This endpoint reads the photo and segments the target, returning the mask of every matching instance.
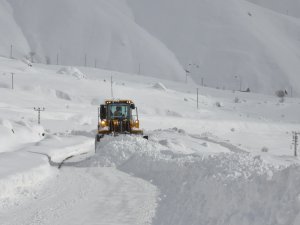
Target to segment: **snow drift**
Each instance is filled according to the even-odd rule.
[[[112,140],[102,142],[97,151],[97,155],[88,161],[88,165],[99,166],[117,166],[118,169],[142,178],[158,186],[161,192],[159,204],[153,224],[175,224],[232,225],[261,225],[298,224],[299,220],[300,204],[299,198],[300,192],[297,188],[300,184],[299,167],[293,166],[286,168],[277,168],[265,162],[260,158],[247,153],[222,153],[205,157],[200,155],[166,154],[166,146],[162,147],[155,142],[129,137],[119,137]]]

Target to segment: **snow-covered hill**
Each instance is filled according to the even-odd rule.
[[[205,85],[229,89],[239,89],[240,83],[243,89],[249,88],[254,91],[273,93],[278,89],[286,89],[290,92],[291,88],[299,93],[300,89],[298,71],[300,71],[300,43],[299,39],[300,33],[300,19],[271,11],[267,8],[278,8],[280,4],[284,4],[299,14],[299,1],[254,1],[269,7],[264,8],[244,0],[215,0],[211,1],[201,0],[189,0],[185,1],[177,0],[127,0],[132,8],[137,22],[143,26],[162,41],[174,52],[186,69],[191,70],[191,74],[194,80],[201,84],[203,77]]]
[[[285,98],[283,102],[278,98],[273,96],[218,90],[204,87],[199,88],[199,110],[196,105],[196,85],[144,76],[83,67],[66,67],[35,64],[31,67],[20,61],[0,57],[0,213],[1,225],[48,224],[134,224],[138,225],[161,224],[262,225],[298,225],[300,220],[299,199],[299,158],[293,156],[294,152],[290,147],[292,142],[292,131],[300,131],[300,98]],[[138,107],[141,126],[149,136],[149,140],[134,136],[104,137],[95,153],[94,138],[97,122],[97,109],[104,100],[110,97],[110,77],[113,73],[113,86],[115,98],[125,98],[132,99]],[[33,107],[46,107],[41,113],[41,125],[38,125],[38,115]],[[11,72],[14,72],[14,89],[11,88]]]
[[[297,71],[300,71],[300,43],[299,39],[300,33],[299,2],[295,0],[281,1],[231,0],[227,1],[217,0],[212,1],[198,0],[183,1],[179,0],[123,0],[101,1],[91,0],[85,1],[75,0],[44,0],[40,1],[32,0],[0,0],[1,17],[0,28],[1,33],[0,50],[0,55],[10,56],[10,45],[13,44],[13,56],[18,58],[32,55],[35,61],[54,64],[75,65],[81,66],[85,65],[114,70],[138,74],[138,73],[175,80],[185,80],[185,74],[184,69],[189,70],[193,80],[200,84],[227,89],[245,89],[250,88],[251,91],[273,94],[277,89],[285,89],[292,95],[299,94],[300,88],[297,84],[299,80]]]
[[[85,1],[75,0],[56,0],[52,1],[44,0],[40,1],[32,0],[13,0],[11,1],[1,0],[0,8],[2,20],[0,26],[1,35],[0,50],[0,54],[9,56],[10,49],[10,45],[13,44],[13,56],[19,58],[25,55],[30,58],[32,55],[34,61],[53,64],[57,63],[67,65],[96,66],[102,68],[134,73],[140,73],[158,77],[162,76],[170,79],[179,80],[184,80],[184,71],[173,54],[159,41],[150,35],[142,28],[137,25],[134,21],[130,11],[125,4],[119,1],[91,0]]]
[[[13,10],[8,2],[4,0],[0,1],[0,34],[1,32],[0,39],[0,55],[3,56],[10,57],[10,50],[12,43],[14,46],[14,56],[18,58],[23,57],[24,53],[29,53],[30,49],[30,48],[26,39],[20,27],[19,27],[14,19]]]

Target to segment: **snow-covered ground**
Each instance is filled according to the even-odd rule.
[[[81,68],[35,64],[31,67],[22,61],[0,58],[0,163],[0,224],[14,225],[27,224],[185,224],[259,225],[290,224],[296,225],[300,223],[299,159],[293,156],[292,141],[292,131],[300,131],[300,98],[286,98],[282,103],[278,97],[263,95],[199,87],[194,82],[185,83],[91,68]],[[110,80],[113,75],[113,90],[114,98],[132,99],[138,107],[141,125],[149,136],[149,141],[132,136],[106,137],[95,152],[94,145],[94,137],[97,124],[97,108],[102,101],[111,97]],[[34,107],[46,108],[41,113],[41,125],[37,124],[38,115]],[[196,103],[196,87],[199,88],[199,109]],[[14,72],[14,89],[11,88],[11,72]]]

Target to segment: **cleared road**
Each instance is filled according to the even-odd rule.
[[[58,176],[50,180],[39,193],[34,193],[34,197],[12,208],[5,209],[5,211],[0,213],[0,220],[2,225],[65,225],[94,225],[98,224],[113,225],[134,225],[150,224],[155,213],[157,194],[158,193],[156,187],[141,179],[133,177],[114,168],[90,167],[85,168],[73,167],[63,167]]]

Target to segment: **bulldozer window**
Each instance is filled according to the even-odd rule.
[[[130,107],[129,105],[111,104],[108,108],[109,115],[109,119],[130,119]]]

